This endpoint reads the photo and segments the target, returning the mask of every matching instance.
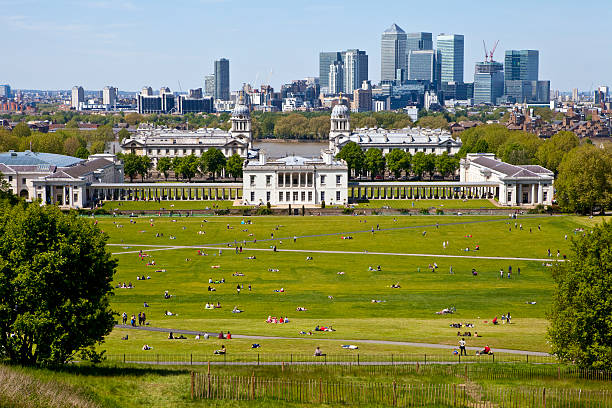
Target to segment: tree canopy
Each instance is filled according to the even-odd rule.
[[[76,213],[64,214],[54,206],[32,205],[3,206],[0,210],[0,326],[0,355],[16,363],[54,365],[66,363],[81,351],[92,357],[96,357],[93,347],[102,340],[113,328],[114,318],[109,306],[109,297],[112,290],[111,283],[117,264],[106,250],[106,235],[88,220],[78,217]]]
[[[575,362],[584,368],[607,369],[612,366],[612,224],[605,222],[593,228],[592,232],[573,240],[571,261],[558,264],[553,270],[553,277],[557,285],[553,300],[553,306],[548,316],[550,323],[548,334],[553,352],[563,360]]]
[[[364,166],[365,162],[365,155],[363,151],[360,146],[356,143],[351,141],[346,144],[340,151],[337,155],[337,158],[343,160],[347,163],[348,169],[349,177],[354,170],[355,175],[359,174]]]

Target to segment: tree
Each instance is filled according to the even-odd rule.
[[[455,157],[451,156],[446,152],[441,155],[436,156],[435,162],[435,166],[439,173],[445,178],[450,174],[454,174],[458,167],[458,161]]]
[[[123,161],[124,167],[124,174],[130,178],[130,182],[133,182],[134,177],[139,174],[140,168],[141,170],[140,156],[132,153],[127,154],[120,155]]]
[[[398,179],[400,178],[402,170],[404,169],[402,165],[405,159],[406,153],[402,150],[398,149],[394,149],[385,156],[388,170],[393,173],[395,178]]]
[[[138,172],[141,176],[141,180],[144,181],[145,176],[146,176],[151,169],[152,169],[153,165],[151,158],[147,156],[139,156],[138,167]]]
[[[608,369],[612,364],[612,338],[610,328],[612,317],[612,246],[612,224],[604,221],[602,224],[595,226],[590,234],[572,240],[572,253],[571,262],[558,263],[553,270],[553,278],[556,283],[552,309],[547,316],[550,322],[548,335],[553,353],[563,360],[575,362],[583,368]]]
[[[74,118],[71,119],[71,120],[66,123],[65,127],[68,129],[77,129],[79,128],[79,124],[77,120]]]
[[[64,214],[55,206],[19,205],[13,207],[6,206],[0,209],[0,331],[0,355],[16,363],[30,365],[57,365],[67,363],[78,353],[92,357],[101,357],[92,347],[102,342],[111,331],[115,322],[108,302],[112,289],[111,284],[117,263],[106,249],[107,236],[90,221],[78,217],[76,213]]]
[[[436,155],[432,153],[432,154],[425,155],[425,165],[424,170],[429,174],[430,180],[433,178],[433,175],[436,169]]]
[[[223,153],[219,150],[215,148],[210,148],[202,155],[201,160],[201,167],[204,171],[211,172],[213,181],[215,180],[215,175],[220,172],[224,168],[226,163],[226,159]]]
[[[234,179],[235,181],[237,177],[242,177],[243,171],[243,158],[237,154],[233,154],[227,161],[226,166],[226,170],[228,174],[235,178]]]
[[[26,123],[22,122],[19,122],[12,130],[12,134],[17,137],[22,138],[29,137],[32,133],[29,127]]]
[[[131,136],[131,134],[127,129],[123,128],[118,132],[118,137],[120,141],[124,140],[125,139],[129,139]]]
[[[365,168],[370,172],[372,181],[374,177],[384,170],[385,166],[385,158],[383,155],[381,150],[376,148],[369,148],[365,154]]]
[[[81,146],[81,147],[78,148],[74,156],[82,159],[86,159],[88,158],[90,154],[87,148]]]
[[[573,132],[561,131],[554,135],[548,140],[543,143],[538,149],[536,153],[536,158],[539,164],[548,169],[558,174],[558,169],[561,162],[566,153],[579,145],[579,139]]]
[[[172,162],[170,158],[168,157],[162,157],[157,160],[157,164],[156,167],[157,171],[163,174],[165,178],[166,182],[167,181],[168,175],[172,167]]]
[[[174,172],[176,180],[178,181],[181,173],[181,163],[183,158],[178,156],[172,158],[172,169]]]
[[[418,152],[412,157],[411,166],[413,171],[416,176],[420,179],[422,179],[423,174],[427,171],[428,163],[427,155],[423,152]]]
[[[96,141],[92,143],[90,149],[91,154],[104,153],[105,148],[106,146],[105,142],[101,141]]]
[[[559,167],[559,174],[555,183],[557,201],[565,209],[573,212],[593,214],[594,207],[601,206],[602,210],[610,204],[612,195],[612,155],[609,150],[601,149],[592,145],[585,144],[575,148],[566,154]]]
[[[356,143],[351,141],[344,146],[342,148],[336,157],[339,159],[343,160],[347,163],[349,178],[353,170],[356,177],[360,172],[364,165],[365,161],[365,155],[363,151],[360,146]]]
[[[175,173],[180,173],[183,178],[187,178],[189,182],[198,172],[199,160],[194,154],[190,154],[190,155],[182,157],[178,163],[178,167],[174,168]]]
[[[442,116],[438,116],[428,115],[418,120],[417,124],[421,127],[433,129],[448,129],[448,121]]]
[[[65,154],[71,156],[75,156],[79,148],[83,147],[79,141],[78,138],[74,137],[70,137],[64,141],[63,148]]]
[[[308,124],[309,132],[313,137],[315,139],[327,139],[329,135],[330,127],[330,118],[327,114],[323,116],[318,116],[312,117],[308,120]]]

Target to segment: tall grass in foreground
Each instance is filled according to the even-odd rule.
[[[72,407],[87,408],[99,407],[90,398],[71,386],[55,381],[44,381],[37,379],[14,368],[4,366],[0,366],[0,406],[10,408],[37,408],[41,407],[58,408]]]

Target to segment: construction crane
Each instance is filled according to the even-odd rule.
[[[499,40],[496,41],[493,48],[489,51],[487,49],[485,41],[483,39],[483,43],[485,55],[485,62],[492,62],[494,61],[493,58],[494,53],[498,45],[499,41]]]

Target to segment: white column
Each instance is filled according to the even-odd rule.
[[[538,203],[542,203],[543,205],[543,187],[541,183],[538,183],[538,200],[537,198]]]

